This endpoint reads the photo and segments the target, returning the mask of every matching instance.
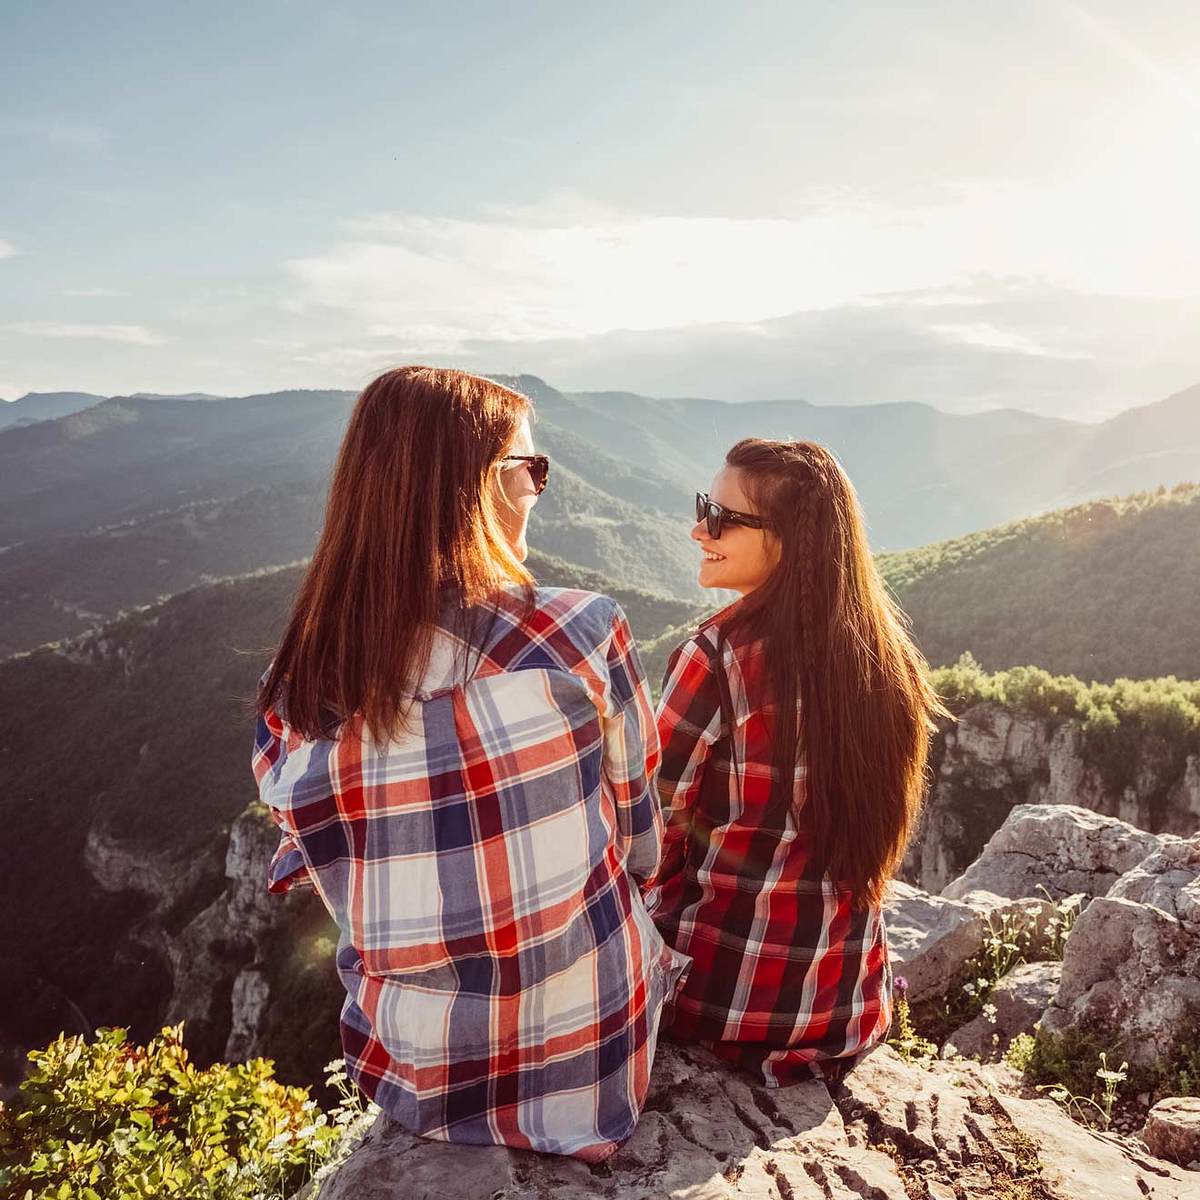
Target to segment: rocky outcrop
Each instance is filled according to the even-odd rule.
[[[1022,1099],[1002,1091],[997,1076],[978,1066],[937,1063],[928,1071],[907,1064],[889,1047],[877,1047],[832,1090],[816,1080],[772,1091],[758,1086],[701,1049],[664,1042],[659,1049],[643,1116],[632,1138],[609,1160],[598,1165],[496,1147],[453,1146],[412,1136],[382,1117],[363,1142],[320,1187],[320,1200],[468,1200],[581,1200],[585,1197],[675,1197],[702,1200],[762,1197],[766,1200],[998,1200],[1183,1200],[1196,1197],[1197,1178],[1173,1163],[1154,1158],[1135,1141],[1091,1133],[1074,1123],[1051,1101]]]
[[[973,891],[983,890],[1011,898],[1037,895],[1041,888],[1056,900],[1078,892],[1088,896],[1104,896],[1118,879],[1159,847],[1160,838],[1121,821],[1075,805],[1024,805],[1015,806],[968,869],[942,889],[943,898],[958,899]]]
[[[961,974],[967,961],[982,952],[985,936],[1006,917],[1019,922],[1036,944],[1056,910],[1049,901],[1027,896],[1013,899],[977,890],[957,899],[931,895],[912,885],[893,880],[883,909],[893,970],[908,981],[908,996],[913,1002],[945,993]]]
[[[1142,830],[1189,835],[1200,826],[1200,756],[1192,755],[1181,763],[1156,739],[1148,735],[1133,745],[1118,779],[1108,777],[1089,748],[1080,722],[1035,715],[989,701],[969,708],[936,739],[932,759],[935,775],[918,834],[904,862],[903,877],[932,892],[939,892],[966,869],[1015,806],[1025,804],[1071,804],[1122,820]]]
[[[244,1061],[256,1055],[271,993],[270,982],[265,972],[260,967],[250,967],[240,971],[233,982],[231,994],[231,1027],[224,1051],[224,1058],[232,1062]]]
[[[234,821],[218,862],[216,883],[210,879],[214,869],[207,859],[177,861],[168,850],[155,854],[98,826],[87,839],[86,860],[90,872],[107,891],[136,891],[149,900],[149,913],[128,930],[119,955],[152,955],[163,962],[170,978],[170,994],[160,1020],[166,1023],[185,1022],[189,1047],[199,1060],[221,1058],[237,1060],[264,1052],[259,1034],[267,1011],[269,972],[255,966],[295,921],[299,909],[312,897],[272,896],[266,890],[267,869],[279,837],[263,805],[254,803]],[[332,1027],[337,1026],[335,1008],[328,1016]],[[197,912],[194,906],[198,897],[204,906]]]
[[[177,906],[181,900],[206,887],[211,892],[219,889],[224,855],[219,843],[214,843],[207,853],[180,855],[167,848],[155,851],[114,832],[101,820],[88,832],[84,849],[84,862],[89,872],[106,892],[137,892],[150,902],[153,915],[161,918]]]
[[[1157,849],[1120,878],[1105,895],[1094,900],[1078,919],[1066,945],[1060,987],[1042,1019],[1041,1029],[1054,1034],[1069,1030],[1102,1031],[1120,1043],[1118,1052],[1133,1065],[1156,1069],[1200,1049],[1200,836],[1185,839],[1163,836]]]
[[[215,902],[193,919],[169,944],[174,981],[166,1021],[187,1020],[192,1037],[217,1057],[238,1060],[261,1052],[260,1033],[270,987],[267,972],[254,966],[293,923],[297,908],[314,898],[302,895],[274,896],[266,891],[267,870],[279,836],[264,806],[253,803],[231,827],[225,862],[226,887]]]
[[[1018,1034],[1031,1032],[1058,989],[1062,964],[1054,961],[1021,963],[1008,972],[988,994],[990,1010],[979,1015],[952,1033],[946,1041],[959,1054],[986,1060],[999,1058]]]
[[[1200,1097],[1173,1097],[1159,1102],[1150,1110],[1142,1135],[1147,1147],[1157,1156],[1182,1165],[1190,1165],[1193,1170],[1200,1170]]]

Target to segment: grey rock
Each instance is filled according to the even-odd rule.
[[[286,941],[302,905],[320,903],[310,894],[271,895],[266,888],[267,868],[278,842],[278,834],[264,806],[256,802],[248,807],[232,824],[225,859],[226,889],[176,935],[165,940],[172,971],[173,988],[166,1015],[168,1022],[187,1021],[190,1042],[217,1056],[247,1058],[264,1052],[257,1034],[266,1007],[254,1014],[248,1007],[262,985],[245,978],[241,995],[234,997],[235,983],[248,968],[261,966],[259,960],[272,942]]]
[[[1200,931],[1200,834],[1187,839],[1167,835],[1161,839],[1159,848],[1122,876],[1108,893],[1110,897],[1126,899],[1154,906],[1177,918],[1186,926]]]
[[[1188,755],[1183,775],[1168,794],[1166,808],[1166,828],[1175,832],[1184,833],[1200,829],[1200,754]]]
[[[1043,1017],[1042,1028],[1055,1034],[1071,1029],[1104,1029],[1119,1043],[1119,1054],[1135,1065],[1151,1066],[1174,1059],[1195,1044],[1200,1034],[1200,836],[1189,839],[1163,839],[1162,846],[1120,880],[1107,896],[1095,899],[1078,920],[1067,943],[1059,989]]]
[[[1200,1097],[1173,1097],[1159,1101],[1149,1112],[1142,1134],[1143,1140],[1152,1153],[1157,1156],[1185,1166],[1200,1161]]]
[[[1161,845],[1159,837],[1117,819],[1074,805],[1022,805],[1015,806],[968,869],[944,888],[941,895],[958,900],[970,891],[982,889],[1007,897],[1034,896],[1041,887],[1057,900],[1077,892],[1092,896],[1104,896],[1118,879]]]
[[[893,971],[907,979],[909,1000],[915,1001],[942,994],[960,975],[967,961],[981,952],[990,925],[997,927],[1005,915],[1018,921],[1036,935],[1033,943],[1037,947],[1055,910],[1050,902],[1030,897],[1012,899],[985,892],[972,892],[960,899],[932,895],[912,885],[893,880],[883,910]]]
[[[234,981],[231,993],[231,1031],[225,1047],[223,1059],[230,1062],[239,1062],[253,1057],[258,1046],[261,1027],[266,1011],[271,989],[268,978],[261,969],[251,967],[241,971]]]
[[[995,1019],[990,1022],[985,1014],[981,1014],[951,1034],[948,1041],[960,1054],[988,1059],[999,1057],[1018,1034],[1031,1032],[1057,991],[1062,969],[1060,961],[1021,963],[1004,976],[991,992],[988,1000],[995,1008]]]
[[[888,1046],[877,1047],[832,1091],[816,1080],[773,1091],[759,1087],[700,1048],[661,1044],[644,1113],[632,1138],[607,1162],[590,1166],[578,1161],[492,1147],[453,1146],[414,1137],[384,1117],[319,1190],[320,1200],[454,1200],[487,1196],[491,1200],[580,1200],[587,1196],[721,1200],[761,1197],[765,1200],[903,1200],[914,1195],[960,1200],[991,1200],[998,1195],[1111,1200],[1182,1200],[1195,1194],[1185,1170],[1078,1127],[1051,1101],[1028,1101],[1003,1094],[987,1071],[936,1063],[929,1072],[903,1062]]]

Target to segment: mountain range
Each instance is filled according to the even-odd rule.
[[[533,397],[538,417],[536,436],[561,469],[608,496],[667,517],[687,519],[692,492],[705,489],[727,446],[747,435],[817,439],[838,454],[862,500],[876,551],[897,551],[1093,498],[1200,479],[1200,385],[1096,424],[1050,419],[1010,409],[959,417],[919,404],[823,406],[802,402],[732,404],[699,399],[657,400],[625,393],[561,393],[533,376],[495,377]],[[169,398],[117,397],[51,420],[0,433],[0,545],[124,521],[193,500],[226,497],[259,485],[324,480],[354,396],[347,392],[294,391],[202,402]]]

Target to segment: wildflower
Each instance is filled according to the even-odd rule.
[[[909,986],[907,978],[903,976],[895,976],[893,983],[894,989],[902,995],[908,992]]]
[[[993,1003],[989,1002],[984,1004],[981,1011],[989,1023],[995,1023],[997,1019],[997,1006]]]

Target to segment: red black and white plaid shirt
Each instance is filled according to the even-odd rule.
[[[377,744],[358,718],[345,723],[335,739],[306,741],[275,711],[260,720],[253,764],[262,795],[282,831],[269,876],[271,891],[312,884],[341,929],[336,966],[347,993],[340,1027],[349,1075],[391,1116],[411,1132],[452,1142],[506,1145],[600,1161],[634,1130],[648,1086],[660,1016],[687,961],[667,948],[645,910],[637,888],[657,863],[663,824],[651,781],[659,753],[649,694],[626,619],[612,599],[582,592],[540,587],[531,610],[517,592],[502,594],[497,611],[467,610],[476,632],[464,635],[464,612],[450,605],[404,732]]]
[[[753,1071],[770,1087],[833,1070],[834,1061],[849,1059],[884,1037],[891,1020],[891,972],[881,911],[854,909],[850,890],[836,885],[812,863],[811,831],[805,819],[806,769],[800,753],[792,790],[772,796],[772,744],[776,708],[771,701],[765,644],[743,632],[720,633],[727,608],[677,648],[670,659],[658,716],[663,755],[658,784],[667,819],[660,868],[645,890],[647,907],[667,942],[694,960],[675,1001],[670,1026],[671,1036],[704,1042],[720,1055]]]

